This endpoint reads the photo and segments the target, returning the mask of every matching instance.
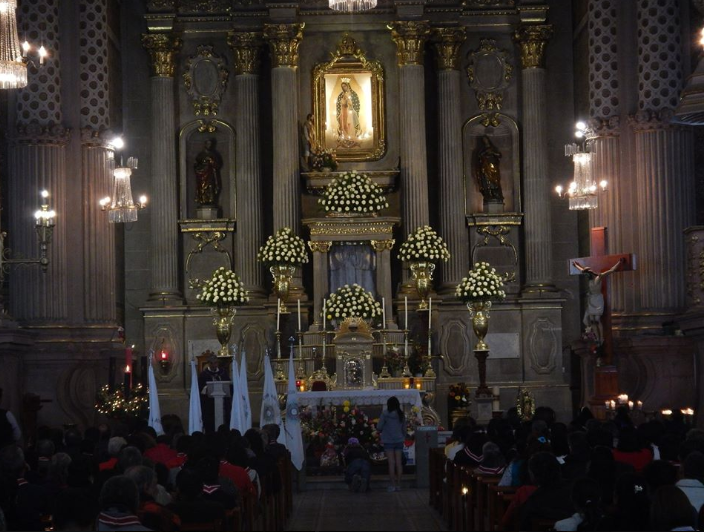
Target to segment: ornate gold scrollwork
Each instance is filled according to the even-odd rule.
[[[402,67],[409,65],[422,65],[425,43],[430,33],[430,25],[428,21],[394,21],[386,27],[391,30],[393,40],[397,46],[397,55],[398,65]]]
[[[523,69],[538,68],[545,68],[545,49],[549,40],[553,34],[553,25],[547,25],[521,25],[514,33],[513,38],[519,44],[521,52],[521,63]]]
[[[297,23],[295,24],[265,24],[264,29],[264,34],[270,45],[272,54],[273,63],[273,67],[296,67],[298,63],[298,49],[303,36],[304,23]]]
[[[157,77],[173,77],[175,69],[175,56],[182,46],[182,40],[173,33],[156,33],[152,34],[144,34],[142,37],[142,44],[149,53],[151,58],[152,76]]]
[[[260,65],[261,44],[263,43],[262,34],[257,32],[231,32],[228,36],[228,44],[233,49],[235,69],[237,75],[250,74],[258,74]]]
[[[466,70],[470,86],[475,92],[480,110],[497,111],[502,108],[504,91],[508,86],[512,77],[513,68],[508,59],[510,55],[506,51],[497,49],[494,39],[485,38],[480,40],[480,47],[469,54],[469,64]],[[478,75],[477,66],[479,62],[483,62],[486,68],[493,68],[500,71],[489,77],[491,81],[484,80]]]
[[[460,56],[459,52],[462,45],[466,38],[466,29],[463,27],[442,27],[438,28],[434,28],[432,33],[436,40],[435,45],[438,61],[438,65],[441,70],[459,70],[460,66]]]
[[[518,254],[514,245],[506,237],[511,231],[511,226],[498,224],[496,225],[484,225],[476,226],[476,230],[477,234],[483,237],[481,241],[474,245],[471,255],[472,259],[472,263],[475,263],[475,253],[478,248],[488,246],[491,238],[496,239],[501,246],[510,248],[514,256],[514,266],[518,267]],[[504,282],[509,283],[516,281],[516,272],[504,272]]]
[[[218,252],[223,253],[227,256],[228,266],[231,267],[232,263],[232,259],[228,250],[221,246],[220,242],[224,241],[228,233],[225,231],[200,231],[191,233],[192,238],[197,242],[196,246],[190,251],[187,257],[185,267],[185,272],[188,278],[189,287],[193,289],[199,289],[204,285],[205,281],[196,278],[192,278],[190,274],[190,263],[194,256],[202,253],[205,248],[212,245],[213,249]]]
[[[229,73],[222,58],[213,53],[213,45],[202,45],[197,48],[197,54],[189,58],[186,64],[186,71],[183,76],[187,93],[191,99],[194,110],[196,116],[202,115],[207,116],[216,115],[219,109],[219,104],[227,84]],[[208,92],[204,93],[199,90],[198,72],[210,68],[212,77],[217,77],[217,81],[212,87],[208,87]]]
[[[385,250],[392,250],[396,240],[390,239],[392,240],[370,240],[372,246],[376,252],[381,252]]]
[[[332,241],[309,241],[308,244],[312,252],[316,253],[328,253],[332,245]]]

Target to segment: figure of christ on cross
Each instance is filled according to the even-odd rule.
[[[602,347],[603,360],[599,361],[606,365],[613,365],[613,339],[611,327],[611,314],[609,302],[607,298],[608,294],[607,277],[616,272],[631,271],[636,269],[636,259],[634,254],[627,254],[607,255],[607,227],[599,227],[591,229],[590,244],[592,256],[569,260],[569,275],[581,275],[585,274],[589,276],[589,291],[587,305],[583,320],[587,333],[592,332],[598,345]]]

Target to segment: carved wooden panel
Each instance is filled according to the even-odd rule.
[[[557,336],[555,332],[555,326],[549,318],[537,318],[530,327],[529,346],[528,350],[531,367],[537,374],[551,374],[555,369],[559,345]]]
[[[472,346],[467,324],[460,319],[454,318],[446,321],[442,326],[440,341],[441,352],[444,357],[443,369],[448,375],[455,376],[463,375],[467,372],[468,354],[468,346]]]
[[[253,323],[248,323],[241,329],[241,347],[246,352],[248,381],[258,381],[262,379],[264,372],[264,352],[267,345],[265,330],[260,325]]]
[[[163,372],[160,366],[155,366],[155,376],[158,381],[164,383],[169,383],[173,382],[178,378],[182,379],[184,364],[183,348],[177,340],[178,336],[177,332],[172,325],[165,324],[155,325],[152,331],[148,336],[151,340],[151,347],[157,352],[163,349],[167,352],[170,362],[167,372]]]

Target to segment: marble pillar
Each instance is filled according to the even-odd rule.
[[[553,32],[552,25],[521,25],[513,36],[520,48],[523,85],[523,134],[524,178],[523,182],[526,272],[525,293],[540,293],[546,291],[554,291],[552,275],[551,192],[548,162],[547,117],[545,48]]]
[[[99,132],[86,128],[81,131],[82,153],[82,174],[84,201],[83,247],[84,261],[84,292],[83,296],[84,318],[87,323],[116,324],[117,320],[115,236],[115,224],[109,223],[107,213],[103,211],[98,203],[99,199],[111,196],[113,192],[112,188],[113,172],[115,165],[114,153],[108,144],[109,139],[103,139]]]
[[[300,188],[299,165],[298,114],[298,82],[297,78],[298,48],[303,36],[304,24],[267,24],[263,30],[271,49],[272,63],[272,94],[273,114],[275,125],[272,132],[273,154],[273,231],[289,226],[295,234],[300,234]]]
[[[425,115],[424,72],[423,59],[425,43],[430,33],[430,27],[428,21],[397,21],[390,24],[393,40],[396,44],[399,73],[400,158],[403,232],[405,237],[417,228],[429,224],[428,184]]]
[[[328,254],[332,245],[332,241],[309,241],[308,245],[313,254],[314,280],[314,320],[311,330],[318,330],[321,326],[322,306],[323,304],[322,299],[328,297],[329,287]]]
[[[262,266],[257,260],[258,251],[263,242],[263,219],[261,209],[262,194],[261,177],[259,110],[259,71],[262,40],[260,34],[249,32],[231,33],[228,42],[233,50],[235,61],[235,95],[238,105],[235,120],[236,142],[236,191],[237,230],[235,237],[235,269],[253,298],[261,300],[264,296]]]
[[[466,37],[466,28],[452,28],[437,28],[433,30],[438,63],[438,165],[440,196],[440,233],[451,251],[450,260],[443,264],[441,293],[452,294],[459,283],[470,267],[469,247],[467,235],[465,212],[465,197],[457,192],[463,188],[462,131],[460,49]]]
[[[176,136],[174,90],[175,57],[182,44],[181,39],[170,33],[157,33],[143,35],[143,45],[150,54],[152,71],[151,86],[151,114],[152,123],[151,144],[152,193],[151,202],[151,290],[149,301],[153,303],[177,304],[183,301],[179,287],[178,270],[178,255],[179,239],[176,167]]]
[[[694,223],[695,198],[693,137],[690,128],[672,123],[683,82],[683,55],[678,0],[663,0],[657,3],[637,2],[637,19],[639,27],[647,27],[648,31],[638,31],[638,111],[630,120],[635,134],[636,196],[638,215],[634,222],[637,227],[638,269],[635,273],[639,295],[638,313],[655,315],[658,327],[670,313],[680,311],[685,305],[685,256],[683,230]]]

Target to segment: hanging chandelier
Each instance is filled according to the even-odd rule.
[[[11,89],[22,88],[27,85],[27,65],[19,43],[16,14],[17,0],[0,0],[0,89]]]
[[[580,139],[580,143],[573,143],[565,146],[565,156],[572,157],[574,168],[573,180],[566,190],[559,184],[555,189],[559,197],[568,197],[570,210],[583,210],[596,209],[598,205],[598,192],[606,190],[607,182],[603,180],[597,185],[594,179],[592,157],[594,152],[593,147],[587,138],[587,125],[583,122],[578,122],[576,126],[575,137]]]
[[[328,0],[328,4],[331,9],[340,12],[355,13],[374,9],[377,5],[377,0]]]
[[[147,204],[147,197],[144,195],[140,196],[138,202],[134,202],[131,187],[131,180],[132,170],[136,170],[138,166],[138,160],[131,156],[127,161],[127,166],[120,165],[114,168],[113,192],[111,197],[106,197],[100,200],[102,210],[108,211],[108,219],[110,223],[123,223],[134,222],[138,220],[138,210],[145,208]],[[118,150],[124,148],[124,141],[118,137],[112,141],[112,147]],[[114,153],[111,152],[111,166],[115,165]]]

